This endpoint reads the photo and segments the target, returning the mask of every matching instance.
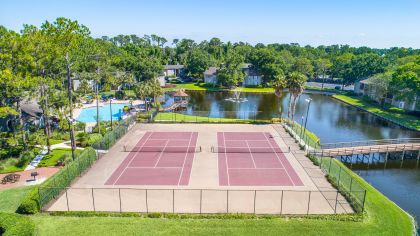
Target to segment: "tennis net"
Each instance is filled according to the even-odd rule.
[[[224,147],[222,146],[218,147],[213,147],[215,146],[211,147],[211,151],[214,153],[283,153],[286,151],[284,151],[278,147]]]
[[[131,146],[125,145],[124,147],[124,151],[127,152],[158,152],[177,153],[194,153],[201,152],[201,146]]]

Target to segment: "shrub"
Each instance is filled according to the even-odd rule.
[[[0,235],[6,236],[10,235],[17,236],[23,236],[32,235],[34,234],[35,226],[33,222],[29,217],[20,215],[13,213],[0,213]]]
[[[115,98],[118,99],[124,99],[125,95],[125,91],[121,90],[120,91],[116,91],[115,94]]]
[[[34,188],[33,190],[28,193],[22,201],[18,208],[16,212],[18,213],[25,214],[33,214],[38,213],[40,209],[39,205],[38,188]]]
[[[75,126],[76,130],[79,131],[85,131],[86,125],[86,123],[81,122],[77,122]]]
[[[102,137],[102,135],[97,133],[92,133],[94,134],[90,134],[88,138],[87,145],[90,146],[94,143],[98,142]]]
[[[88,134],[83,132],[79,133],[76,136],[78,143],[79,141],[80,146],[85,147],[87,146],[88,140]]]
[[[68,154],[64,154],[58,159],[57,164],[57,165],[62,166],[64,166],[70,163],[72,160],[71,156]]]
[[[31,151],[26,151],[28,152],[24,152],[19,159],[16,164],[17,165],[15,166],[20,168],[24,166],[31,160],[35,157],[35,154]]]

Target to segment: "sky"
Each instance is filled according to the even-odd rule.
[[[224,41],[256,43],[296,43],[315,46],[321,45],[346,44],[353,46],[367,46],[377,48],[400,47],[420,48],[420,0],[283,0],[146,0],[72,0],[0,0],[0,24],[10,29],[20,31],[24,23],[39,26],[47,20],[52,22],[58,17],[64,17],[76,20],[89,28],[93,37],[108,36],[115,36],[119,34],[135,34],[141,36],[145,34],[155,34],[167,38],[170,43],[173,38],[189,38],[197,41],[208,40],[213,37],[217,37]]]

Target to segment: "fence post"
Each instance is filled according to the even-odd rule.
[[[145,198],[146,204],[146,213],[150,212],[148,210],[148,193],[146,188]]]
[[[362,214],[364,212],[365,204],[366,195],[367,193],[365,189],[364,191],[364,195],[362,205]]]
[[[92,187],[91,190],[92,197],[93,209],[95,213],[96,211],[94,197],[94,191]]]
[[[202,189],[200,189],[200,214],[202,214]]]
[[[307,211],[307,215],[309,215],[310,204],[311,198],[311,191],[309,191],[308,204]]]
[[[40,194],[41,187],[39,187],[37,193],[38,191],[38,197],[39,201],[37,202],[39,202],[41,213],[42,211],[43,203],[41,201],[41,192]]]
[[[227,193],[226,197],[227,195],[227,207],[226,212],[229,213],[229,190],[226,191]]]
[[[172,195],[173,199],[172,197],[173,202],[172,200],[173,206],[173,214],[175,211],[175,205],[174,207],[175,201],[174,196],[175,196],[174,192],[174,188],[172,191]]]
[[[337,188],[339,189],[340,188],[340,184],[341,176],[342,167],[340,166],[338,179]]]
[[[121,194],[121,190],[122,189],[118,188],[119,192],[119,198],[120,212],[122,212],[122,207]]]
[[[282,192],[281,197],[281,204],[280,215],[282,215],[283,209],[283,202],[284,190],[281,190],[281,194]]]
[[[336,193],[335,204],[334,210],[334,214],[336,214],[337,204],[338,199],[338,195],[339,191],[337,189]]]
[[[66,201],[67,207],[67,211],[69,211],[69,204],[67,192],[67,187],[65,190]]]
[[[256,190],[254,190],[254,214],[256,214]]]

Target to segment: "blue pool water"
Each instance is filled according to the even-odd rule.
[[[76,119],[78,121],[86,123],[87,122],[96,122],[97,118],[96,107],[92,107],[90,108],[86,108],[82,109],[82,111]],[[130,104],[113,104],[111,105],[112,109],[112,119],[115,121],[119,120],[120,118],[123,114],[123,108],[124,106],[128,106]],[[99,112],[100,120],[103,121],[109,121],[111,120],[111,116],[110,107],[108,103],[107,105],[101,106],[99,108]]]

